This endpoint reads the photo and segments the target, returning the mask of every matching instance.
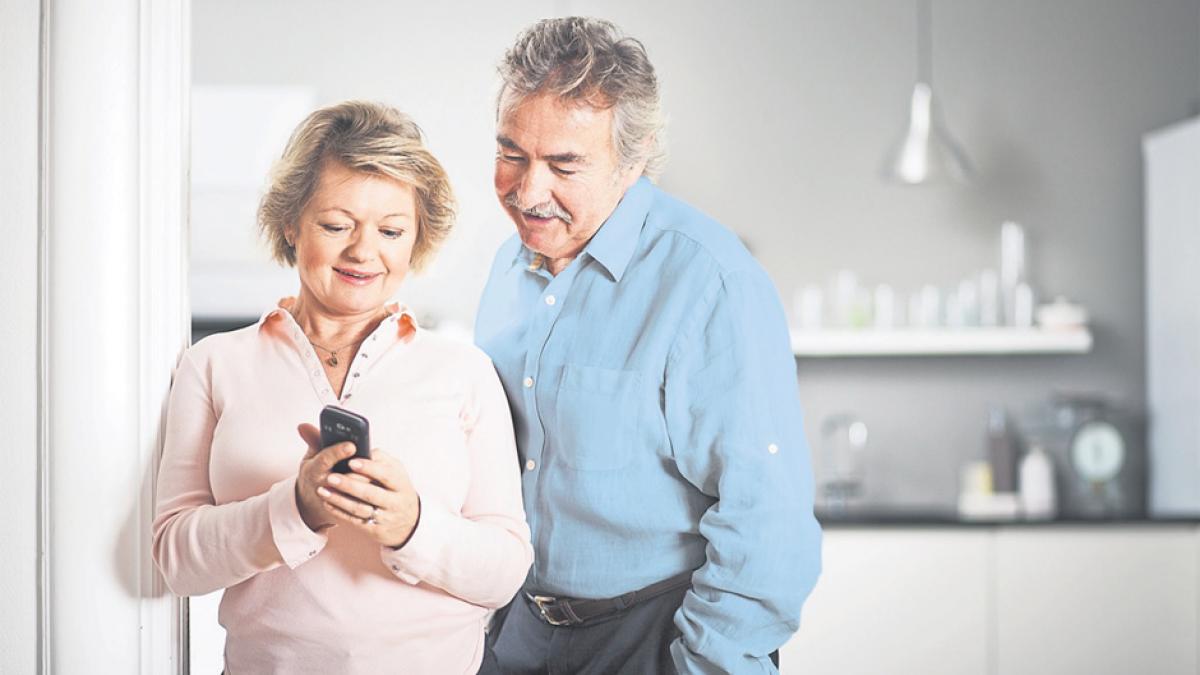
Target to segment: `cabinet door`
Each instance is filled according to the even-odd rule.
[[[997,532],[997,672],[1001,675],[1056,675],[1078,673],[1092,675],[1141,673],[1194,675],[1197,671],[1197,536],[1195,528],[1184,526],[1124,528],[1108,526],[1101,528],[1008,529]]]
[[[893,529],[888,530],[868,529],[844,529],[825,532],[823,574],[804,608],[800,631],[780,652],[782,675],[871,675],[907,673],[961,675],[987,672],[987,583],[990,535],[988,530]]]

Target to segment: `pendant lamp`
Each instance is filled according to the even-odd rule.
[[[932,9],[931,0],[917,0],[917,51],[918,71],[912,94],[908,126],[901,140],[889,154],[884,165],[884,175],[888,180],[904,184],[919,184],[951,181],[966,182],[972,177],[973,169],[965,154],[945,128],[933,92],[931,42]]]

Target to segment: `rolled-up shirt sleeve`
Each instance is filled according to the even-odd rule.
[[[327,536],[311,531],[302,521],[295,500],[295,477],[275,482],[266,492],[241,501],[216,505],[209,480],[210,449],[217,422],[207,379],[188,352],[175,372],[168,408],[162,459],[157,479],[156,514],[153,525],[153,556],[169,588],[178,595],[198,595],[225,588],[283,564],[293,568],[317,555],[325,546]]]
[[[455,510],[422,497],[420,521],[408,542],[398,550],[384,547],[380,550],[383,561],[400,579],[412,584],[424,582],[468,602],[488,608],[497,608],[507,603],[521,586],[532,562],[533,553],[522,501],[519,470],[511,416],[501,384],[490,361],[479,352],[479,364],[461,416],[465,428],[470,470],[469,491],[460,509]]]
[[[816,582],[820,567],[820,530],[812,511],[813,486],[808,447],[803,436],[795,367],[783,311],[771,281],[758,269],[746,269],[721,275],[706,290],[672,348],[665,377],[665,414],[672,447],[681,475],[714,501],[699,521],[699,533],[707,540],[706,561],[695,574],[675,621],[682,634],[670,647],[680,673],[758,673],[775,671],[767,657],[798,629],[802,604]]]

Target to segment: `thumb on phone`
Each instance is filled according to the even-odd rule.
[[[305,423],[298,426],[297,430],[302,440],[307,444],[308,448],[305,454],[304,458],[309,459],[313,457],[321,451],[321,440],[319,430],[313,425]]]

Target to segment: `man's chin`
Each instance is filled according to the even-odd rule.
[[[546,252],[552,248],[551,243],[551,237],[547,236],[543,233],[537,232],[525,227],[519,227],[518,232],[524,246],[532,251],[544,255],[548,255]]]

